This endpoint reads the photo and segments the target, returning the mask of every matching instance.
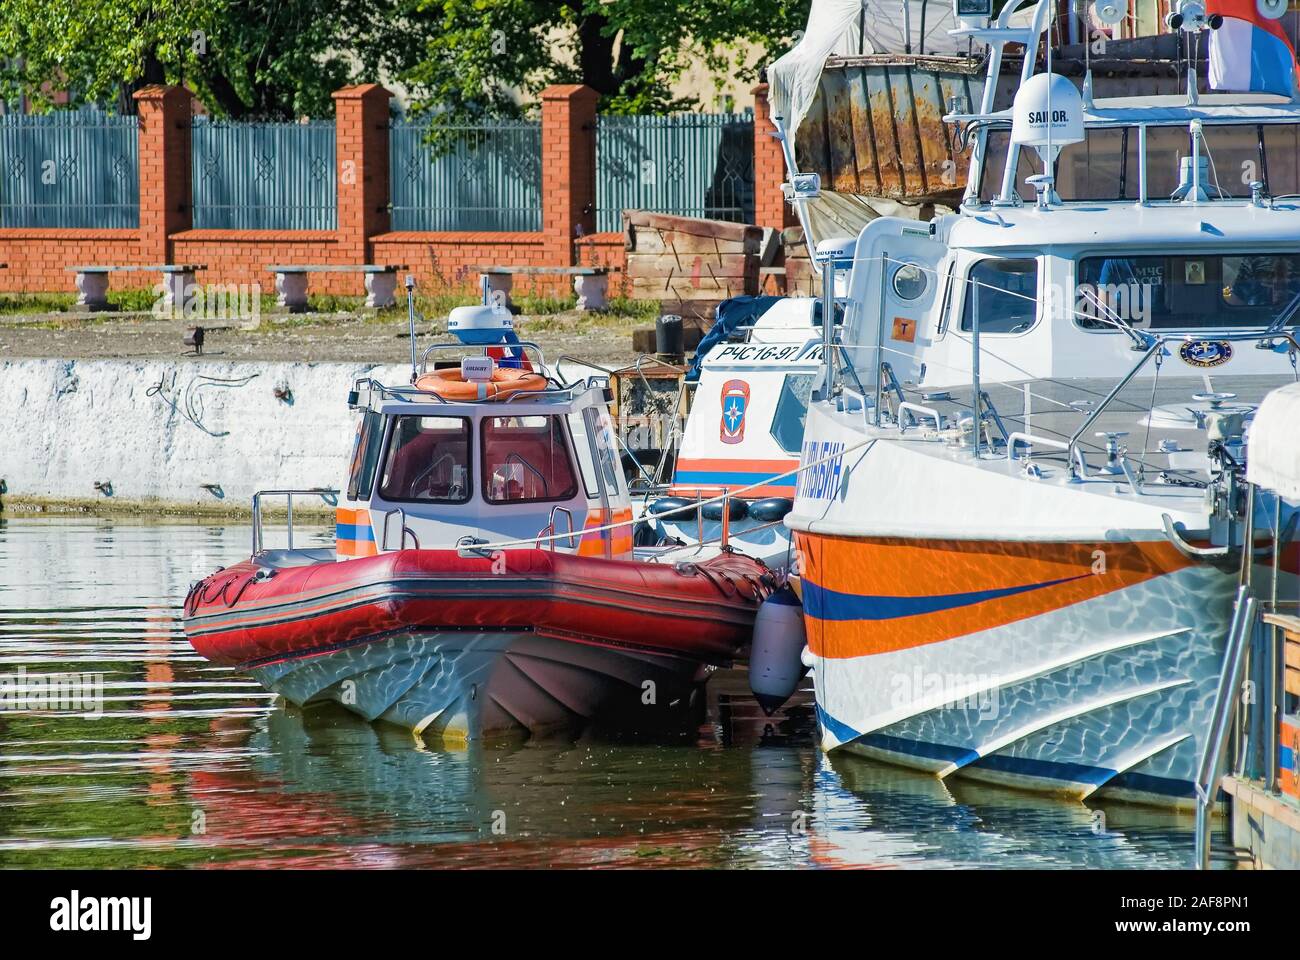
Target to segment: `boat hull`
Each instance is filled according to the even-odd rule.
[[[824,749],[852,752],[945,776],[953,775],[1080,799],[1097,796],[1178,807],[1193,805],[1195,772],[1218,681],[1237,578],[1212,566],[1191,562],[1167,543],[1038,543],[849,538],[800,533],[805,566],[803,595]]]
[[[261,683],[299,706],[332,701],[369,720],[396,724],[430,738],[452,742],[568,731],[614,709],[651,729],[683,713],[678,707],[712,668],[693,660],[580,644],[527,631],[436,631],[406,630],[317,656],[284,660],[248,671]]]
[[[412,550],[353,560],[273,570],[253,559],[198,583],[186,602],[185,630],[194,648],[205,657],[248,673],[297,705],[333,701],[369,720],[391,722],[430,737],[453,741],[545,732],[575,726],[622,705],[633,726],[654,726],[673,716],[714,666],[729,664],[746,653],[756,608],[772,587],[764,568],[748,558],[727,555],[697,564],[651,564],[580,557],[533,549],[465,558],[453,551]]]

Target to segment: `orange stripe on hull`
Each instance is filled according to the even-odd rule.
[[[783,473],[794,469],[799,466],[799,460],[795,458],[772,460],[765,460],[741,458],[681,458],[676,462],[675,470],[707,470],[724,472],[735,471],[769,471],[774,474]]]
[[[377,546],[374,541],[336,540],[336,555],[345,558],[354,558],[374,556],[378,554]]]
[[[604,532],[584,532],[580,539],[577,552],[579,556],[601,557],[605,555],[604,539],[606,535],[612,537],[611,553],[614,558],[633,552],[633,540],[631,532],[632,511],[630,507],[614,510],[597,509],[590,511],[584,524],[585,528],[605,526],[611,523],[627,524]]]
[[[1188,567],[1192,563],[1167,542],[1038,543],[940,540],[926,541],[885,538],[863,539],[796,533],[810,651],[827,658],[849,658],[908,649],[1002,626],[1088,600]]]

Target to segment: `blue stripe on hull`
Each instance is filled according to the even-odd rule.
[[[793,478],[788,476],[773,481],[779,475],[760,472],[756,473],[733,471],[735,472],[720,472],[683,470],[674,473],[673,484],[688,484],[737,485],[746,486],[758,483],[765,483],[771,486],[787,488],[793,491],[795,486]]]
[[[1073,763],[1065,763],[1029,758],[995,754],[980,757],[968,749],[942,744],[908,740],[881,734],[867,734],[856,738],[854,742],[883,751],[928,760],[938,760],[1015,776],[1064,784],[1086,784],[1094,787],[1173,797],[1195,798],[1195,788],[1190,782],[1130,772],[1121,774],[1112,769]],[[835,734],[837,727],[851,734],[851,728],[832,720],[827,727]],[[819,708],[818,713],[823,722],[831,718]]]
[[[363,525],[355,524],[336,523],[336,540],[374,541],[374,536],[372,528],[368,523]]]
[[[1080,579],[1091,573],[1043,582],[982,591],[943,595],[915,596],[878,596],[851,594],[824,588],[805,578],[803,582],[803,601],[805,610],[810,617],[828,621],[885,620],[949,610],[1046,588]]]

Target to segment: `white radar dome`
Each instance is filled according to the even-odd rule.
[[[1034,75],[1020,87],[1014,99],[1011,140],[1017,144],[1039,147],[1051,145],[1055,147],[1084,140],[1083,103],[1080,92],[1068,78],[1057,74],[1040,73]]]

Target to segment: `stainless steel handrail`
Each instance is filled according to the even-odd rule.
[[[1246,655],[1257,616],[1257,604],[1247,585],[1239,587],[1229,630],[1222,669],[1207,737],[1200,758],[1195,786],[1196,794],[1195,868],[1209,869],[1211,815],[1220,782],[1226,771],[1226,750],[1234,716],[1240,703]]]
[[[409,534],[417,550],[421,549],[418,537],[407,525],[407,516],[404,508],[393,508],[385,511],[381,528],[381,538],[380,549],[386,551],[390,549],[388,545],[388,535],[390,519],[395,514],[399,515],[401,524],[401,539],[399,549],[404,550],[406,546],[407,535]]]
[[[563,513],[567,519],[568,527],[567,532],[569,549],[577,549],[578,544],[572,510],[561,505],[554,505],[551,510],[548,525],[538,534],[536,546],[541,549],[541,540],[545,537],[550,537],[551,551],[554,552],[557,541],[554,537],[557,533],[556,526],[556,518],[558,513]]]
[[[335,488],[318,488],[282,489],[262,490],[255,492],[252,498],[252,552],[255,556],[264,549],[261,502],[264,497],[283,496],[287,498],[287,549],[293,549],[293,496],[320,496],[327,504],[336,505],[339,490]]]
[[[1293,352],[1300,353],[1300,344],[1293,333],[1286,331],[1270,333],[1261,332],[1208,333],[1203,337],[1193,337],[1187,334],[1180,334],[1176,336],[1161,336],[1152,343],[1134,365],[1099,404],[1090,413],[1069,439],[1069,469],[1072,477],[1078,477],[1076,465],[1079,441],[1100,416],[1152,357],[1162,352],[1168,343],[1201,339],[1209,339],[1231,342],[1260,342],[1266,340],[1281,340],[1290,344]]]
[[[421,374],[427,371],[427,361],[430,355],[436,351],[453,350],[466,351],[467,346],[472,349],[472,345],[470,345],[458,341],[431,344],[423,350],[419,360],[419,369]],[[537,360],[530,360],[541,369],[545,369],[545,357],[542,348],[534,342],[528,341],[520,341],[509,344],[490,344],[485,346],[497,346],[515,348],[525,351],[531,349],[536,352]],[[528,359],[526,353],[524,359]]]
[[[902,414],[905,412],[933,419],[936,430],[940,430],[944,427],[941,415],[936,409],[908,401],[903,401],[898,404],[897,413],[897,424],[900,434],[905,433],[907,429]],[[914,422],[917,417],[913,417]]]

